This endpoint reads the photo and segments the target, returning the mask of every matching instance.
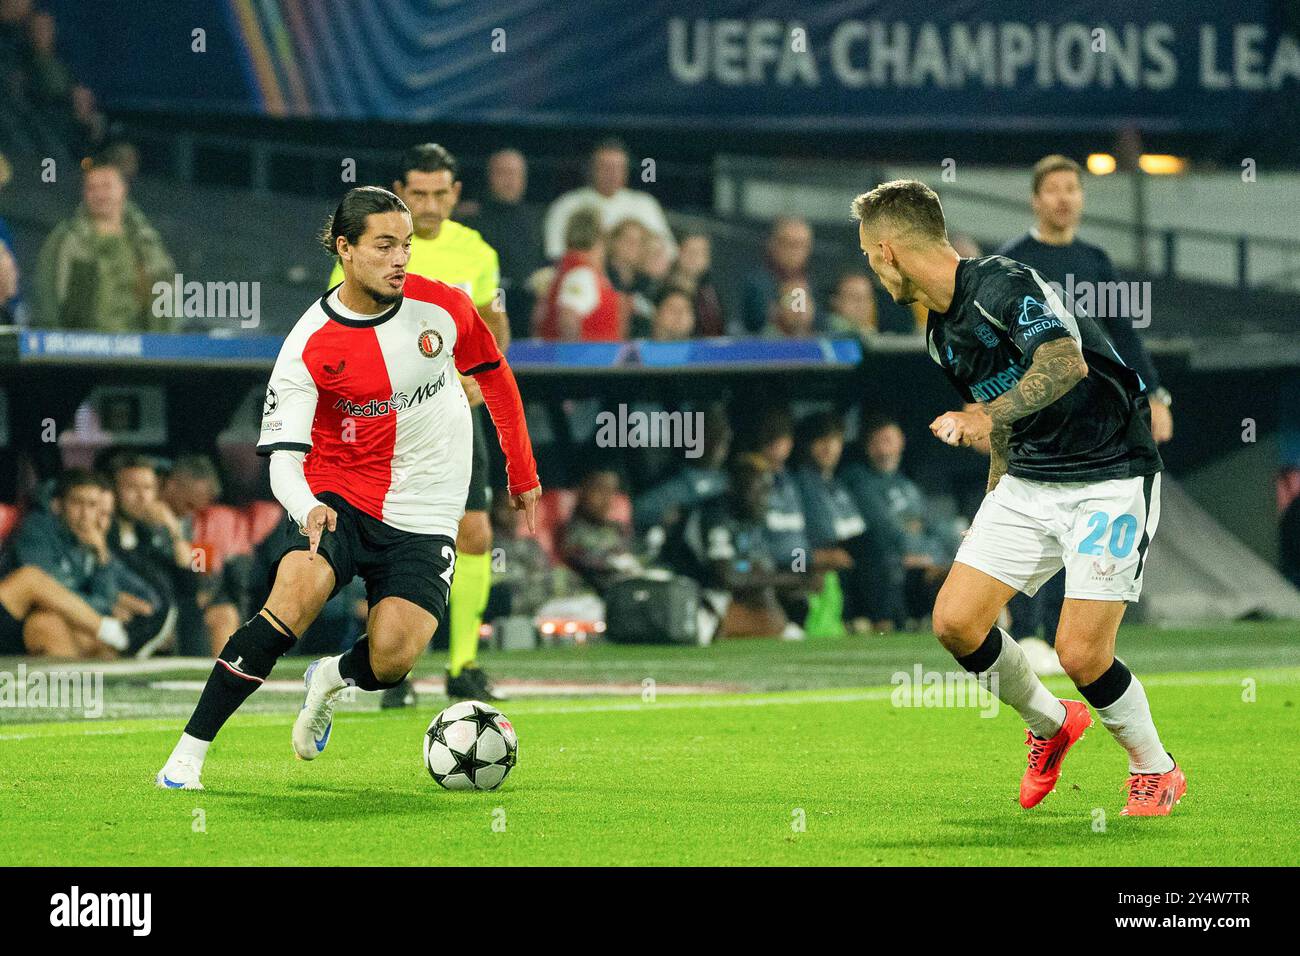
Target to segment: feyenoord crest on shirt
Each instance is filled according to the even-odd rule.
[[[440,333],[435,330],[429,329],[422,332],[419,337],[418,343],[421,353],[427,358],[434,358],[440,353],[443,347],[443,339]]]

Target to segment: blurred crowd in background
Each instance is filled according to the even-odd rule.
[[[536,534],[527,533],[504,493],[494,496],[494,582],[485,621],[507,616],[563,619],[583,596],[601,598],[616,583],[659,569],[690,577],[702,587],[712,636],[773,635],[802,638],[812,599],[829,599],[833,618],[817,625],[832,632],[883,633],[924,620],[966,524],[951,500],[932,500],[901,470],[906,442],[897,422],[882,417],[863,422],[855,446],[846,450],[844,419],[821,410],[795,420],[787,408],[772,406],[735,429],[724,405],[700,409],[703,455],[659,471],[663,478],[635,497],[629,496],[625,465],[608,456],[591,458],[574,488],[546,491]],[[72,657],[217,654],[237,625],[261,605],[276,535],[297,533],[271,500],[222,505],[223,487],[217,465],[201,454],[165,460],[110,446],[97,452],[93,468],[72,468],[41,485],[23,510],[0,505],[0,605],[10,617],[10,637],[0,652]],[[365,620],[364,592],[352,586],[338,595],[298,648],[302,654],[345,647],[357,638]],[[123,624],[125,639],[106,642],[102,632],[107,617]]]
[[[540,614],[571,597],[601,596],[613,583],[658,567],[698,580],[718,633],[802,635],[811,602],[834,590],[835,626],[862,632],[894,629],[924,616],[964,524],[951,501],[936,508],[900,469],[905,439],[899,425],[886,419],[863,421],[846,456],[844,419],[822,410],[794,418],[789,407],[773,406],[734,433],[727,409],[720,404],[694,410],[705,424],[703,457],[655,463],[633,496],[625,464],[603,459],[572,476],[575,486],[549,491],[538,535],[528,535],[497,496],[495,583],[486,618]],[[673,232],[655,195],[632,187],[632,157],[623,141],[596,141],[587,163],[587,183],[543,203],[528,199],[528,160],[518,149],[504,148],[487,157],[482,194],[459,201],[453,217],[479,233],[496,252],[513,337],[566,341],[671,340],[724,336],[787,337],[916,334],[918,317],[884,297],[862,264],[826,276],[812,272],[815,233],[801,217],[781,217],[772,222],[765,250],[723,302],[712,272],[713,239],[706,230]],[[265,598],[265,555],[285,528],[278,506],[266,499],[224,504],[220,466],[206,456],[152,457],[110,446],[99,448],[93,461],[41,483],[21,506],[0,506],[0,602],[12,622],[6,651],[69,657],[217,653],[231,633]],[[31,276],[20,275],[12,231],[0,218],[0,324],[116,333],[174,331],[178,320],[153,308],[153,286],[176,273],[175,256],[130,193],[140,160],[132,144],[114,136],[89,90],[76,86],[53,52],[53,20],[25,0],[1,0],[0,32],[10,117],[57,115],[64,146],[80,160],[81,203],[48,230]],[[302,653],[351,645],[365,619],[364,595],[350,588],[337,597],[301,646]],[[564,411],[589,424],[595,409],[579,404]],[[0,188],[10,179],[7,163],[0,157]]]
[[[703,422],[703,455],[693,459],[660,449],[656,461],[582,454],[586,467],[559,469],[569,487],[552,487],[542,453],[544,497],[538,534],[526,534],[501,493],[494,502],[494,585],[485,621],[522,616],[537,620],[571,614],[571,598],[599,597],[619,582],[658,568],[698,581],[716,634],[881,633],[922,623],[956,551],[970,508],[956,496],[927,493],[907,472],[905,431],[872,409],[714,404],[681,406]],[[587,157],[586,184],[541,202],[528,197],[529,158],[507,147],[487,156],[480,193],[460,200],[453,218],[480,233],[499,259],[499,281],[513,338],[561,341],[679,340],[701,337],[918,336],[925,316],[889,300],[860,261],[820,273],[812,267],[817,238],[809,221],[790,215],[772,220],[762,257],[721,288],[713,267],[715,238],[706,229],[673,231],[657,198],[638,186],[633,155],[620,139],[600,139]],[[275,535],[293,533],[276,504],[246,488],[222,495],[226,464],[202,455],[148,455],[111,445],[35,489],[29,499],[0,509],[0,652],[72,657],[217,653],[237,625],[261,605]],[[131,195],[140,160],[131,143],[114,136],[91,91],[76,84],[55,55],[53,20],[27,0],[0,0],[0,87],[8,102],[0,120],[55,132],[50,148],[80,156],[81,202],[48,230],[29,276],[20,273],[11,229],[0,217],[0,325],[109,332],[176,331],[178,320],[153,308],[153,285],[173,279],[176,256]],[[298,649],[304,654],[349,647],[365,622],[364,592],[349,588],[334,599]],[[580,448],[591,449],[595,402],[565,402],[561,411]],[[1284,568],[1300,584],[1300,512],[1295,505],[1283,520]],[[972,240],[953,232],[953,244],[964,257],[982,254]],[[971,451],[970,484],[978,499],[983,465]],[[7,161],[0,155],[0,189],[11,179]]]
[[[720,336],[786,338],[831,335],[869,337],[880,333],[915,334],[921,317],[892,302],[876,285],[863,265],[846,266],[827,276],[812,270],[815,235],[807,220],[785,215],[772,222],[763,257],[722,297],[712,271],[713,239],[707,230],[673,233],[655,196],[628,186],[630,153],[619,140],[598,142],[589,160],[590,185],[564,193],[548,206],[525,199],[528,160],[519,151],[506,147],[487,158],[485,195],[458,203],[454,219],[478,232],[498,254],[501,290],[513,337],[566,341],[676,340]],[[174,257],[145,211],[131,200],[131,182],[140,162],[132,144],[109,139],[81,162],[81,204],[52,227],[39,248],[34,276],[20,276],[12,231],[0,218],[0,324],[119,333],[177,331],[179,319],[155,307],[154,284],[171,282],[177,270]],[[963,255],[978,255],[979,248],[959,235],[954,239]],[[9,180],[8,162],[0,155],[0,188]]]

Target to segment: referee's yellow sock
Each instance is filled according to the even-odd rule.
[[[471,554],[462,552],[458,555],[449,598],[449,672],[452,677],[459,676],[464,667],[475,663],[479,642],[479,631],[491,584],[491,554]]]

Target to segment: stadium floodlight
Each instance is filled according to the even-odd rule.
[[[1091,174],[1101,176],[1113,173],[1117,166],[1116,157],[1107,153],[1093,153],[1088,155],[1086,162],[1087,169]]]
[[[1151,175],[1175,175],[1184,173],[1187,168],[1187,159],[1167,154],[1141,154],[1138,161],[1139,168],[1144,172]]]

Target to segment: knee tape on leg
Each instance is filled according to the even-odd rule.
[[[220,654],[219,659],[246,675],[262,679],[269,675],[276,661],[293,646],[294,639],[282,633],[267,620],[259,614],[243,625],[233,634]]]

